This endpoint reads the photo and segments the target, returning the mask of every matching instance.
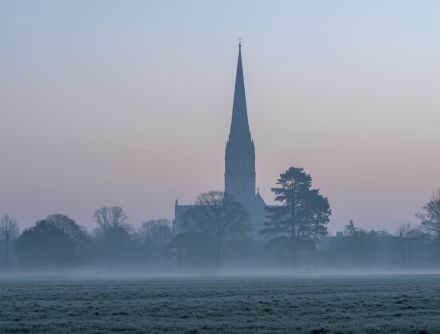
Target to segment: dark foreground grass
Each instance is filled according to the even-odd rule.
[[[130,280],[51,280],[0,281],[0,333],[6,333],[224,333],[431,333],[440,333],[440,276],[384,276],[380,277],[328,278],[257,278]]]

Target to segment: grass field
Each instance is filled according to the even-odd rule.
[[[440,276],[358,276],[349,278],[332,277],[322,278],[213,278],[101,280],[85,279],[70,280],[66,279],[52,279],[0,280],[0,333],[71,333],[75,332],[96,333],[218,333],[226,332],[251,333],[325,333],[329,332],[354,333],[440,333]]]

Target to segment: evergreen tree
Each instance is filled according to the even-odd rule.
[[[312,180],[309,174],[306,174],[302,168],[291,167],[284,173],[282,173],[277,181],[277,187],[271,189],[275,196],[275,201],[281,204],[275,206],[267,207],[267,220],[261,233],[265,235],[269,240],[268,245],[268,249],[285,250],[290,250],[293,254],[302,249],[314,249],[317,241],[320,237],[327,234],[327,225],[331,212],[327,198],[322,196],[317,189],[312,189]]]
[[[348,236],[354,236],[358,235],[359,231],[360,232],[362,231],[358,228],[354,226],[354,223],[352,219],[351,218],[349,222],[346,226],[345,224],[345,230]]]

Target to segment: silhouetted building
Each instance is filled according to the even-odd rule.
[[[236,76],[233,105],[232,117],[229,137],[226,145],[225,162],[225,192],[231,195],[237,200],[246,205],[251,204],[254,199],[256,186],[255,157],[255,150],[254,143],[251,136],[248,121],[245,90],[241,54],[241,47],[239,47],[239,52]]]
[[[266,204],[256,188],[255,153],[255,149],[249,126],[248,120],[241,51],[241,44],[239,44],[239,50],[234,95],[232,117],[229,137],[226,145],[225,158],[225,193],[231,195],[245,207],[250,215],[250,219],[253,225],[253,236],[259,239],[259,231],[262,227],[265,216],[265,208]],[[180,218],[192,205],[179,205],[176,200],[175,209],[175,216],[174,225],[178,229]]]

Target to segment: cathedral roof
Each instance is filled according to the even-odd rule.
[[[266,204],[264,200],[258,191],[257,194],[256,193],[255,198],[256,202],[263,206],[266,206]]]

